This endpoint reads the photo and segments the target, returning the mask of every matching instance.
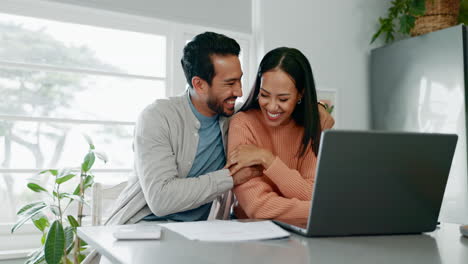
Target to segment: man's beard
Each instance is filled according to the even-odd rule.
[[[229,117],[233,114],[229,114],[224,111],[224,107],[223,105],[224,101],[223,101],[220,103],[217,101],[215,97],[210,96],[207,103],[208,107],[213,111],[218,114],[227,117]]]

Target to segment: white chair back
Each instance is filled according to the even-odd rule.
[[[127,182],[126,181],[113,186],[106,185],[98,182],[94,183],[92,190],[92,201],[91,210],[92,226],[100,225],[104,222],[103,217],[107,216],[112,208],[113,203],[117,198],[126,186]]]

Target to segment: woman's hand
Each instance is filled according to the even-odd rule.
[[[240,145],[230,152],[228,156],[229,157],[227,162],[226,167],[230,169],[231,175],[233,175],[238,171],[243,168],[257,165],[261,165],[266,170],[271,164],[274,161],[275,157],[270,151],[258,147],[253,145]]]

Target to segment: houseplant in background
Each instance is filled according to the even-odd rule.
[[[33,264],[39,263],[58,264],[79,263],[83,260],[85,256],[83,252],[86,248],[86,244],[78,238],[76,231],[77,227],[81,226],[83,214],[83,205],[87,204],[84,196],[86,189],[91,188],[94,182],[94,177],[90,172],[96,158],[100,159],[105,162],[107,162],[106,154],[96,151],[91,139],[85,135],[89,148],[80,167],[76,168],[50,169],[42,171],[37,175],[50,174],[54,180],[52,189],[50,190],[33,182],[29,182],[27,186],[31,191],[46,194],[47,199],[31,203],[24,206],[17,212],[19,219],[12,228],[12,233],[22,226],[22,225],[31,220],[36,227],[42,232],[41,242],[42,246],[31,254],[26,262]],[[66,192],[61,189],[65,183],[71,183],[71,179],[79,176],[79,182],[72,192]],[[76,217],[68,212],[67,210],[72,203],[77,203],[77,212]]]
[[[395,38],[395,34],[410,35],[415,36],[424,34],[441,29],[453,26],[459,23],[468,23],[468,0],[393,0],[388,10],[388,16],[384,18],[380,17],[378,21],[380,26],[376,33],[372,37],[371,44],[382,34],[386,43],[392,42]]]

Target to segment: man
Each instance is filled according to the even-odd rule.
[[[212,206],[212,201],[233,187],[233,180],[228,169],[223,169],[226,163],[225,150],[228,122],[227,118],[233,114],[236,99],[242,95],[241,77],[242,73],[239,58],[240,47],[236,41],[221,34],[207,32],[197,36],[185,46],[181,62],[189,87],[187,93],[181,96],[157,100],[146,108],[140,115],[136,125],[134,138],[135,166],[135,175],[129,180],[128,185],[118,199],[116,207],[107,224],[132,224],[140,221],[163,220],[190,221],[207,220]],[[252,168],[248,173],[255,174]]]

